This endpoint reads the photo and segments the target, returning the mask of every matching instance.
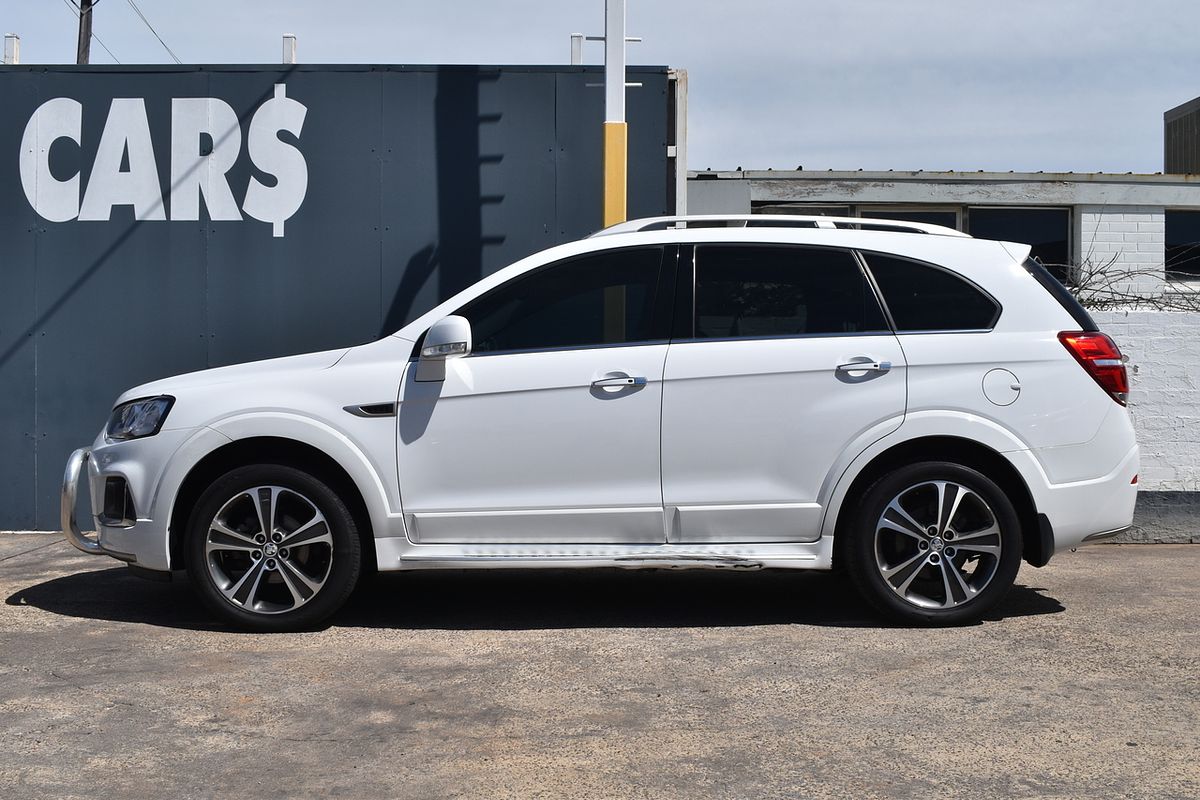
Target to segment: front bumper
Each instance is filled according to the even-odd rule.
[[[81,448],[74,451],[69,458],[65,469],[60,498],[60,522],[64,535],[70,544],[82,552],[93,555],[105,555],[130,563],[136,563],[136,556],[105,547],[98,538],[94,539],[83,533],[78,524],[76,512],[79,477],[90,460],[91,448]]]

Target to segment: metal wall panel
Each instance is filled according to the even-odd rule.
[[[600,227],[602,100],[602,70],[594,67],[436,67],[291,65],[274,67],[0,67],[0,276],[0,454],[0,529],[57,529],[57,487],[69,450],[91,442],[118,393],[142,381],[207,367],[361,343],[388,333],[464,286],[520,257]],[[56,181],[80,173],[81,194],[121,179],[94,165],[114,99],[142,99],[152,146],[163,220],[136,220],[132,205],[113,205],[108,220],[50,221],[36,214],[21,185],[19,157],[25,126],[42,102],[71,97],[83,106],[80,143],[61,138],[50,148],[47,166]],[[181,220],[170,191],[196,176],[172,174],[173,98],[216,98],[236,115],[238,126],[228,137],[200,135],[197,146],[202,157],[240,138],[237,158],[224,174],[239,220],[210,220],[206,196],[195,220]],[[666,68],[634,68],[629,79],[644,84],[629,91],[631,216],[668,213]],[[248,185],[257,181],[260,199],[285,181],[250,152],[257,117],[274,100],[272,108],[304,106],[300,136],[284,131],[256,140],[261,150],[283,142],[301,152],[308,186],[295,212],[268,212],[283,219],[281,234],[249,214]],[[119,152],[122,176],[143,164],[133,143]]]

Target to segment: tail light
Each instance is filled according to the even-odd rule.
[[[1059,332],[1058,338],[1066,348],[1092,378],[1120,404],[1125,406],[1128,396],[1128,376],[1120,350],[1110,337],[1100,332],[1077,332]]]

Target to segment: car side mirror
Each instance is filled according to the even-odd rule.
[[[462,316],[452,315],[437,321],[426,333],[421,349],[416,376],[417,381],[440,381],[445,379],[445,360],[462,357],[470,354],[472,347],[472,334],[469,321]]]

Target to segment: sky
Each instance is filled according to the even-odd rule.
[[[687,68],[689,75],[689,168],[1056,171],[1154,172],[1162,170],[1162,112],[1200,95],[1200,3],[1193,0],[792,0],[628,0],[628,34],[645,40],[629,46],[629,63]],[[403,0],[203,0],[135,0],[151,24],[184,63],[278,63],[283,32],[297,34],[299,60],[306,63],[556,64],[569,61],[569,33],[603,34],[604,0],[518,0],[410,2]],[[74,63],[77,27],[71,0],[0,0],[0,30],[21,34],[21,63]],[[94,32],[122,63],[173,63],[127,0],[100,0],[94,13]],[[603,63],[602,44],[588,43],[584,62]],[[114,63],[104,49],[93,42],[92,63]]]

